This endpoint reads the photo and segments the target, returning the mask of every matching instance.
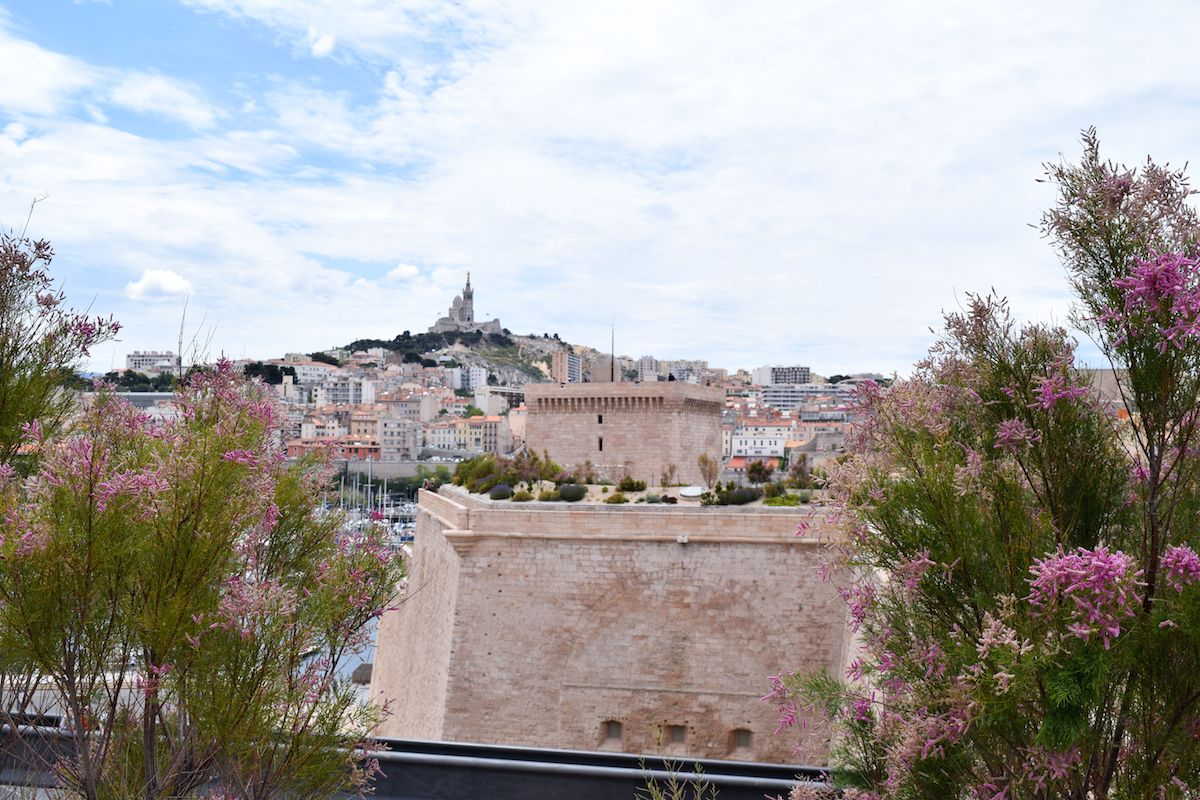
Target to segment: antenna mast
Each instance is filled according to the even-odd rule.
[[[615,319],[613,319],[611,323],[610,365],[610,382],[615,383]]]

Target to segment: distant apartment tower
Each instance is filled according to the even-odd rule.
[[[569,349],[562,349],[551,354],[551,374],[552,380],[558,383],[578,383],[582,381],[582,358]]]
[[[753,383],[762,386],[807,384],[811,381],[811,369],[806,366],[763,366],[754,370],[753,377]]]
[[[652,356],[641,356],[637,364],[638,380],[645,382],[653,382],[658,380],[659,374],[659,363],[657,359]]]
[[[172,351],[136,351],[126,356],[126,368],[131,371],[152,375],[176,372],[180,367],[180,358]]]
[[[849,399],[854,387],[850,384],[809,384],[771,385],[762,390],[762,402],[774,409],[791,410],[806,404],[816,402],[826,397],[835,402],[844,402]]]
[[[472,366],[464,369],[462,373],[462,388],[467,390],[476,391],[486,388],[488,384],[488,371],[486,367],[476,366]]]

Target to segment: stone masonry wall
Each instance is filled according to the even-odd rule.
[[[697,483],[701,480],[696,460],[703,452],[719,460],[721,456],[721,413],[725,400],[723,389],[678,382],[655,383],[531,384],[526,389],[527,416],[525,441],[534,452],[548,451],[552,459],[570,469],[591,462],[597,477],[618,480],[626,474],[657,487],[662,473],[672,464],[676,466],[678,482]]]
[[[414,541],[419,543],[420,557],[413,560],[405,586],[399,598],[399,610],[385,613],[380,622],[377,653],[372,669],[372,699],[381,706],[386,702],[392,715],[385,720],[385,730],[403,730],[405,737],[423,739],[442,739],[447,692],[446,677],[451,668],[451,646],[456,616],[460,560],[443,533],[448,520],[427,512],[418,515]],[[423,502],[428,506],[442,499],[430,494]],[[379,655],[385,642],[390,644],[383,658]]]
[[[382,621],[372,694],[395,698],[398,713],[385,724],[383,735],[551,747],[673,753],[678,755],[784,761],[793,760],[794,735],[774,736],[776,713],[758,698],[768,692],[768,676],[799,668],[844,673],[845,613],[832,587],[817,578],[820,543],[793,535],[806,513],[795,509],[585,506],[564,503],[510,504],[443,488],[440,497],[422,492],[410,600]],[[671,743],[671,726],[682,727],[684,742]],[[750,745],[738,747],[738,730],[750,731]],[[620,723],[620,737],[609,737],[609,721]],[[810,741],[810,748],[823,753],[824,742]]]

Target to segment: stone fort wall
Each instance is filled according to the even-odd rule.
[[[647,482],[648,486],[659,486],[661,473],[674,464],[678,482],[697,484],[701,481],[696,459],[702,452],[720,461],[722,452],[721,415],[726,398],[722,388],[675,382],[640,383],[530,384],[526,387],[527,420],[526,443],[536,453],[549,452],[551,458],[569,469],[591,462],[598,477],[617,481],[626,474]]]
[[[806,512],[794,509],[625,506],[495,502],[445,486],[439,494],[421,492],[413,565],[403,603],[382,619],[371,690],[376,701],[390,700],[393,714],[382,726],[381,735],[549,747],[671,753],[682,756],[792,761],[794,734],[775,736],[776,711],[759,698],[769,691],[768,676],[799,668],[844,673],[846,638],[843,606],[832,587],[816,576],[821,545],[815,538],[794,536]],[[820,754],[827,744],[815,738],[804,745]],[[820,520],[810,520],[810,532],[820,530]]]

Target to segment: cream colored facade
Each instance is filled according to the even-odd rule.
[[[759,699],[769,691],[768,676],[798,669],[844,674],[847,642],[843,606],[831,585],[817,578],[822,521],[788,508],[621,506],[494,501],[447,486],[437,494],[421,491],[412,568],[403,601],[381,621],[371,694],[377,702],[390,701],[393,714],[382,724],[381,735],[531,746],[671,753],[680,756],[791,761],[798,740],[819,755],[828,745],[812,731],[775,737],[776,711]],[[659,743],[659,732],[680,731],[684,741]],[[802,518],[811,525],[804,537],[795,536]]]
[[[526,386],[526,442],[529,449],[538,453],[549,452],[551,458],[569,469],[590,463],[597,477],[618,480],[626,474],[657,487],[661,474],[674,464],[679,481],[701,483],[697,460],[702,453],[719,460],[722,454],[721,417],[725,396],[723,389],[676,382],[640,383],[530,384]]]

